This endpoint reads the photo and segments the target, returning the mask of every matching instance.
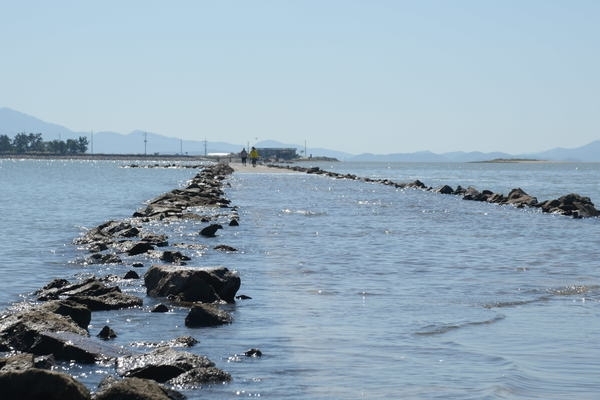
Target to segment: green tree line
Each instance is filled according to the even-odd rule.
[[[0,153],[7,154],[55,154],[59,155],[74,154],[84,154],[88,148],[88,140],[86,136],[81,136],[77,139],[68,139],[65,141],[60,140],[42,141],[42,133],[19,133],[12,139],[5,134],[0,135]]]

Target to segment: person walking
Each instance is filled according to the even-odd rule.
[[[255,167],[256,167],[256,163],[259,157],[259,154],[255,147],[252,147],[249,155],[251,160],[252,166]]]
[[[248,154],[245,148],[243,148],[240,154],[242,164],[246,167]]]

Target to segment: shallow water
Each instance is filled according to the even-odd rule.
[[[595,398],[600,391],[598,380],[600,275],[599,271],[598,219],[576,220],[532,210],[465,201],[457,197],[410,189],[402,191],[385,185],[302,174],[234,174],[228,181],[227,196],[239,209],[241,226],[222,229],[216,239],[202,239],[196,235],[202,223],[186,222],[156,227],[169,235],[171,243],[195,243],[195,249],[177,248],[193,257],[190,266],[224,265],[239,272],[243,282],[239,292],[253,298],[227,307],[235,317],[232,325],[207,329],[189,329],[182,325],[187,309],[176,309],[163,316],[147,312],[159,300],[146,298],[138,282],[120,282],[123,289],[145,297],[143,309],[94,314],[90,332],[93,336],[106,323],[119,334],[114,343],[129,349],[134,342],[143,351],[143,344],[191,334],[201,342],[189,350],[206,355],[234,377],[232,383],[182,391],[191,399],[257,397],[286,399],[307,398]],[[122,275],[129,266],[86,266],[77,262],[83,255],[70,243],[86,227],[130,215],[146,201],[185,183],[196,170],[121,168],[122,162],[0,160],[1,196],[4,246],[0,252],[5,283],[0,294],[0,305],[7,307],[53,278],[112,273]],[[429,186],[460,185],[506,193],[517,186],[542,200],[576,192],[600,202],[599,164],[495,164],[321,163],[323,169],[403,182],[419,179]],[[63,365],[92,389],[103,376],[113,372],[110,366],[83,367]],[[259,348],[265,356],[256,359],[239,356],[248,348]],[[227,244],[240,250],[235,253],[214,252],[212,244]]]

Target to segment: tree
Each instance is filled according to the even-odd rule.
[[[88,140],[86,136],[80,136],[78,139],[78,152],[81,154],[87,153],[86,152],[88,148]]]
[[[25,133],[19,133],[14,137],[13,141],[13,145],[14,151],[18,154],[23,154],[27,152],[28,151],[29,143],[29,138],[27,134]]]
[[[13,151],[13,147],[11,141],[11,139],[6,135],[0,135],[0,153],[9,153]]]
[[[48,153],[57,154],[66,154],[67,150],[66,144],[64,141],[58,140],[54,140],[46,143],[46,150]]]

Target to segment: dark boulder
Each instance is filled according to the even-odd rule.
[[[231,315],[214,305],[203,304],[199,304],[192,307],[185,319],[185,326],[191,328],[195,328],[217,326],[231,323],[232,319]]]
[[[537,206],[541,207],[542,211],[549,213],[553,213],[571,216],[575,218],[592,217],[600,216],[600,211],[596,209],[589,197],[582,196],[578,194],[571,193],[554,200],[549,200],[538,204]]]
[[[55,300],[44,303],[39,306],[40,310],[51,312],[70,317],[80,328],[87,329],[87,328],[91,320],[91,310],[84,305],[65,299],[67,300]]]
[[[241,286],[241,281],[238,275],[224,267],[205,268],[161,265],[153,265],[146,273],[144,277],[148,295],[155,297],[171,297],[183,302],[196,302],[211,303],[221,301],[233,304],[237,290]]]
[[[178,264],[183,265],[185,265],[185,261],[187,261],[191,260],[191,258],[182,254],[181,252],[177,251],[164,251],[160,257],[161,261]]]
[[[91,398],[89,390],[82,384],[69,375],[63,373],[35,368],[30,368],[22,371],[16,371],[0,372],[0,378],[1,398],[7,400],[87,400]]]
[[[222,225],[218,224],[212,224],[200,230],[200,235],[207,237],[213,237],[215,236],[218,229],[223,229]]]
[[[151,250],[154,250],[154,246],[151,244],[147,242],[131,242],[124,248],[124,252],[125,252],[130,256],[132,256],[146,253]]]
[[[515,188],[510,191],[506,198],[504,202],[506,204],[510,204],[514,205],[518,207],[529,206],[535,206],[538,202],[537,198],[529,195],[525,191],[520,188]]]
[[[151,312],[156,313],[165,313],[170,311],[168,307],[165,305],[161,303],[162,304],[159,304],[152,309]]]
[[[453,194],[454,192],[454,191],[451,186],[445,185],[435,190],[435,192],[442,194]]]
[[[123,277],[123,279],[127,280],[131,280],[140,279],[140,277],[138,273],[132,270],[129,270]]]
[[[239,226],[239,221],[236,219],[231,219],[230,223],[229,221],[229,226]]]
[[[96,336],[104,340],[107,340],[116,338],[117,336],[113,329],[106,325],[101,330]]]

